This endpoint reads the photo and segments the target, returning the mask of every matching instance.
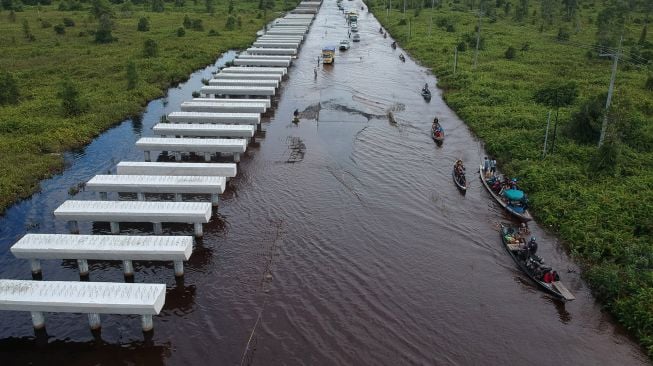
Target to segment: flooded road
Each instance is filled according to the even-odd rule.
[[[135,262],[135,281],[168,283],[165,309],[156,317],[154,334],[144,339],[137,317],[102,315],[102,334],[91,335],[84,314],[47,314],[47,335],[34,336],[28,313],[0,312],[0,358],[4,364],[101,364],[404,365],[630,365],[649,364],[645,354],[598,308],[572,262],[553,238],[534,224],[530,226],[541,245],[538,253],[561,272],[563,281],[578,299],[563,305],[536,288],[517,268],[501,246],[497,223],[510,220],[488,196],[473,170],[484,154],[481,144],[442,101],[433,76],[409,59],[404,64],[379,32],[379,25],[372,15],[362,11],[359,22],[361,42],[338,54],[334,66],[319,67],[316,79],[313,73],[321,47],[347,38],[346,22],[332,0],[323,6],[282,89],[280,104],[264,124],[265,133],[258,145],[251,145],[221,201],[218,217],[204,227],[205,237],[197,243],[182,282],[172,277],[172,264]],[[68,197],[70,187],[114,168],[119,160],[143,160],[133,146],[138,137],[152,135],[151,128],[163,113],[175,112],[215,67],[194,74],[188,83],[170,91],[167,100],[151,102],[142,121],[128,121],[102,135],[87,148],[67,155],[68,171],[43,183],[42,192],[8,210],[0,225],[0,277],[30,280],[29,264],[14,258],[7,249],[26,232],[66,233],[65,223],[54,221],[52,211]],[[77,269],[73,261],[43,261],[44,280],[78,280]],[[124,281],[119,263],[91,262],[91,281]],[[466,196],[459,195],[451,178],[451,167],[456,158],[466,161],[470,186]],[[440,148],[429,137],[430,122],[436,114],[448,135]],[[81,225],[81,233],[109,233],[109,224]],[[429,104],[420,97],[420,89],[427,81],[435,94]],[[189,226],[163,226],[167,234],[190,234]],[[126,225],[122,233],[149,233],[150,226]],[[301,111],[298,125],[291,122],[293,110]],[[80,192],[75,199],[95,198],[91,192]],[[398,123],[390,124],[386,116],[392,110]],[[234,57],[229,53],[219,63]]]

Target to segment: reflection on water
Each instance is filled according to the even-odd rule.
[[[337,53],[335,65],[313,71],[322,46],[346,38],[345,22],[332,0],[327,0],[289,73],[275,112],[265,119],[259,145],[250,145],[211,222],[204,227],[205,238],[197,241],[183,280],[175,280],[171,263],[135,263],[135,282],[165,282],[168,290],[164,312],[155,318],[155,333],[145,342],[136,316],[103,316],[102,342],[95,344],[82,314],[54,314],[47,319],[50,343],[45,350],[25,335],[33,334],[28,313],[0,312],[0,340],[22,340],[16,352],[1,350],[8,362],[47,359],[55,363],[69,362],[70,353],[80,352],[79,364],[240,364],[244,358],[249,364],[368,365],[426,364],[633,365],[648,363],[642,352],[600,311],[578,273],[566,273],[563,279],[578,299],[565,305],[551,299],[520,273],[502,247],[496,224],[511,219],[494,203],[477,179],[471,179],[467,195],[461,196],[451,180],[451,167],[456,158],[473,167],[483,155],[482,145],[444,102],[436,89],[429,104],[419,94],[425,82],[432,86],[436,80],[410,59],[402,64],[389,42],[378,33],[379,25],[370,13],[360,12],[361,41],[345,53]],[[8,249],[29,227],[35,232],[66,232],[65,223],[54,221],[51,212],[68,197],[68,188],[113,168],[120,159],[142,161],[143,155],[133,147],[140,134],[147,135],[162,114],[176,110],[209,75],[212,68],[194,74],[188,83],[169,91],[167,106],[158,100],[149,105],[138,130],[132,122],[121,124],[99,137],[81,153],[70,154],[70,170],[45,182],[41,193],[9,210],[0,227],[0,271],[4,278],[30,278],[29,265],[12,257]],[[555,268],[577,268],[547,233],[533,223],[531,230],[542,241],[538,252]],[[92,263],[91,278],[95,281],[123,281],[122,269],[117,263]],[[46,279],[78,280],[77,269],[57,261],[43,261]],[[447,133],[446,141],[438,148],[430,137],[430,124],[436,114]],[[122,234],[152,235],[149,224],[127,224],[121,227]],[[164,225],[165,234],[186,235],[193,231],[188,225]],[[81,232],[108,233],[108,224],[80,224]],[[75,199],[97,199],[94,193],[81,190]],[[292,123],[294,110],[302,111],[300,123]],[[392,112],[397,124],[388,123],[387,113]],[[201,157],[183,157],[191,161],[202,161]]]

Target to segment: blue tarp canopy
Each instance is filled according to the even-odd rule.
[[[524,195],[524,192],[520,190],[513,189],[509,189],[509,190],[504,191],[504,196],[509,200],[515,201],[523,199]]]

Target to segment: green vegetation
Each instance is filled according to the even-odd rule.
[[[86,144],[105,129],[131,115],[139,114],[148,101],[161,96],[166,88],[187,78],[194,70],[211,63],[224,51],[248,46],[264,23],[277,16],[283,4],[293,8],[298,2],[265,1],[267,8],[261,10],[257,1],[230,2],[234,12],[247,20],[232,31],[225,29],[229,0],[158,2],[155,10],[153,2],[112,0],[63,0],[52,2],[48,0],[1,0],[0,9],[0,64],[0,213],[18,199],[27,197],[37,189],[39,180],[59,171],[63,168],[62,152]],[[147,39],[154,43],[155,55],[143,50]],[[216,10],[215,15],[206,14],[210,3]],[[178,37],[181,26],[187,28],[182,37]],[[145,29],[141,19],[147,20]]]
[[[557,232],[567,245],[573,257],[584,266],[583,273],[597,297],[612,314],[638,338],[653,357],[653,91],[651,61],[653,57],[653,39],[646,33],[653,10],[653,2],[648,0],[563,0],[464,0],[438,1],[434,11],[428,5],[420,12],[409,10],[402,14],[403,2],[392,2],[396,7],[388,12],[384,1],[376,0],[369,6],[401,45],[437,75],[446,101],[485,143],[487,151],[496,157],[505,173],[518,178],[529,195],[533,212],[541,224]],[[598,55],[616,51],[623,34],[623,45],[604,143],[598,147],[605,111],[606,97],[611,74],[612,58]],[[548,111],[558,117],[557,142],[552,127],[549,131],[547,156],[543,156]],[[483,7],[478,64],[474,69],[479,4]],[[453,73],[455,47],[458,51],[457,70]]]

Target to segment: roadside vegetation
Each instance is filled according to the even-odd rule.
[[[296,6],[297,0],[254,0],[246,1],[224,0],[111,0],[22,0],[1,0],[0,5],[0,213],[17,200],[29,196],[37,189],[40,180],[61,170],[63,166],[62,152],[88,143],[102,131],[128,117],[141,113],[147,102],[162,95],[167,87],[184,80],[195,70],[214,61],[224,50],[248,47],[266,21],[278,16],[280,11]]]
[[[557,232],[575,258],[584,268],[583,275],[604,307],[638,338],[649,354],[653,357],[653,66],[653,31],[652,26],[653,0],[484,0],[406,1],[392,1],[393,9],[387,10],[388,1],[374,0],[369,7],[402,47],[436,74],[447,102],[485,143],[487,151],[497,159],[503,172],[519,178],[520,184],[529,194],[532,211],[540,223]],[[603,140],[599,148],[613,61],[613,57],[601,55],[620,53],[613,96]],[[545,155],[544,143],[549,111],[551,117]],[[476,68],[474,63],[477,40],[479,47]],[[482,13],[478,39],[479,7]],[[454,56],[457,48],[457,63],[454,75]]]

